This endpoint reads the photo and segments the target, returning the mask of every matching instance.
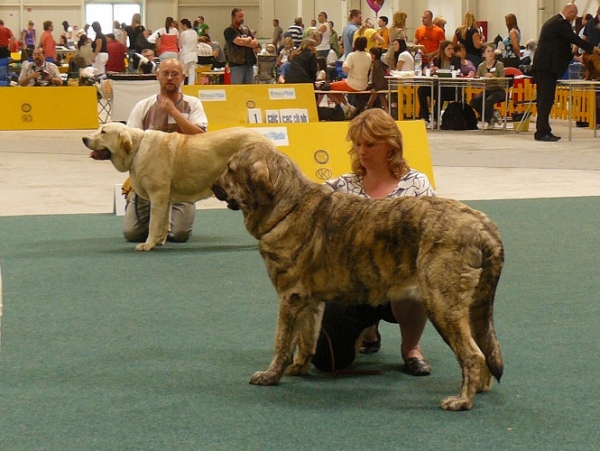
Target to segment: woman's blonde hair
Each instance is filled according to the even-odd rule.
[[[475,27],[476,23],[474,13],[473,13],[469,11],[465,14],[462,25],[458,28],[458,31],[460,35],[463,40],[466,39],[468,30],[473,27]]]
[[[407,15],[405,12],[401,11],[397,11],[393,14],[392,19],[391,29],[392,28],[404,28],[406,27],[406,23]]]
[[[364,176],[367,170],[361,165],[359,156],[356,150],[355,146],[357,142],[365,141],[373,143],[388,143],[391,147],[391,151],[388,157],[388,164],[391,172],[394,176],[399,178],[404,176],[410,169],[406,161],[403,156],[403,146],[402,135],[396,123],[392,117],[381,109],[376,108],[366,110],[357,116],[350,122],[346,138],[352,145],[349,151],[352,171],[359,176]]]
[[[304,38],[302,41],[300,46],[294,51],[294,55],[297,55],[307,50],[310,50],[309,47],[318,45],[317,44],[317,43],[314,39],[308,38]]]

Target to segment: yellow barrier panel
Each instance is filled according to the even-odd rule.
[[[95,87],[86,86],[82,87],[10,87],[0,88],[0,93],[2,106],[0,116],[0,130],[33,130],[94,129],[98,127],[97,92]]]
[[[248,124],[248,128],[260,128],[266,134],[274,140],[279,150],[287,154],[297,162],[308,177],[320,183],[345,173],[351,172],[349,150],[350,144],[346,139],[348,127],[348,122],[318,122],[303,124]],[[427,175],[434,188],[435,183],[428,143],[426,130],[424,121],[398,121],[397,123],[403,135],[404,155],[411,167]],[[212,130],[227,128],[223,125],[210,126]]]
[[[253,110],[257,113],[256,109],[260,109],[260,118],[263,123],[267,122],[265,114],[267,110],[303,109],[307,111],[308,122],[318,122],[318,117],[313,84],[248,84],[246,85],[187,85],[182,87],[182,92],[187,95],[196,96],[201,99],[209,121],[209,126],[212,130],[215,124],[230,126],[244,125],[248,123],[249,110]]]

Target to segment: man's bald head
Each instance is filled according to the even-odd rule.
[[[578,13],[578,9],[576,5],[572,3],[566,5],[565,6],[562,11],[562,13],[569,22],[571,22],[576,18]]]

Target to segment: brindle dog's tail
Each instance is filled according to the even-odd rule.
[[[504,261],[504,251],[498,230],[493,223],[488,223],[482,234],[481,250],[482,254],[482,271],[479,284],[475,294],[475,301],[470,308],[470,318],[474,339],[485,356],[487,365],[492,375],[499,381],[503,373],[503,361],[501,352],[494,328],[493,313],[494,298]]]

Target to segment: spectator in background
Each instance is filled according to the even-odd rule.
[[[95,75],[98,76],[104,75],[106,70],[105,66],[108,59],[107,46],[107,41],[106,37],[102,32],[101,25],[97,22],[92,22],[92,28],[96,34],[94,40],[92,43],[92,48],[94,52],[92,59],[92,64],[96,71]]]
[[[178,59],[179,49],[179,32],[176,26],[175,20],[170,16],[168,16],[165,21],[165,27],[159,29],[152,33],[148,38],[148,42],[156,45],[157,51],[160,61],[171,58]]]
[[[271,43],[275,46],[276,50],[278,48],[283,38],[283,30],[279,24],[279,20],[277,19],[273,19],[273,31]]]
[[[35,48],[37,39],[36,32],[34,28],[34,22],[30,20],[28,23],[27,28],[23,29],[21,35],[21,44],[23,49],[28,49],[30,57],[31,56],[34,48]]]
[[[86,66],[91,66],[94,54],[92,47],[91,39],[85,34],[82,34],[79,38],[77,45],[77,50],[74,56],[83,58]]]
[[[144,34],[145,29],[141,22],[141,16],[138,12],[132,15],[132,20],[130,25],[126,27],[124,31],[126,32],[129,39],[129,47],[128,51],[129,55],[133,55],[135,53],[140,53],[146,48],[148,48],[148,43]]]
[[[193,28],[191,22],[187,19],[182,19],[181,21],[182,31],[179,38],[179,46],[180,48],[179,59],[182,65],[185,78],[184,84],[189,85],[195,84],[196,80],[197,53],[198,37],[197,33]],[[212,58],[212,47],[211,49],[211,60]]]
[[[396,39],[393,43],[392,50],[395,63],[390,69],[402,71],[414,72],[415,67],[414,63],[414,59],[411,53],[408,51],[406,42],[402,39]]]
[[[330,48],[334,50],[338,58],[343,54],[340,50],[339,40],[339,36],[337,32],[334,28],[334,22],[332,21],[327,22],[329,23],[331,30],[331,34],[329,44],[330,42]]]
[[[123,26],[123,29],[120,24],[119,21],[115,20],[114,22],[113,20],[113,33],[115,37],[116,40],[124,44],[125,46],[127,43],[127,34]]]
[[[461,43],[457,43],[454,47],[455,55],[460,58],[461,62],[460,70],[462,75],[467,77],[471,77],[475,76],[477,69],[471,61],[467,59],[467,54],[465,46]]]
[[[15,40],[13,32],[9,28],[4,26],[4,21],[0,19],[0,58],[10,58],[11,50]]]
[[[362,22],[362,14],[360,10],[354,9],[350,11],[349,21],[342,33],[343,41],[343,51],[344,59],[353,50],[353,46],[354,38],[356,32],[359,28]]]
[[[424,24],[415,31],[414,45],[421,45],[425,47],[424,54],[423,63],[428,64],[434,57],[438,55],[440,43],[445,40],[445,34],[443,30],[433,23],[433,13],[429,10],[425,10],[422,16],[422,23]]]
[[[231,74],[232,84],[254,84],[254,67],[256,61],[255,49],[259,46],[258,42],[249,28],[244,25],[244,11],[240,8],[234,8],[231,14],[232,24],[224,30],[224,36],[226,43],[226,52]]]
[[[521,55],[520,46],[521,33],[517,23],[516,15],[511,13],[505,16],[505,22],[508,32],[508,36],[502,40],[504,47],[502,55],[502,60],[506,68],[507,67],[511,67],[518,68],[520,65],[520,59]]]
[[[24,63],[19,76],[18,82],[20,86],[60,86],[63,84],[61,76],[57,67],[54,63],[48,62],[45,59],[45,54],[43,48],[39,47],[33,50],[33,61]]]
[[[65,20],[62,24],[64,31],[64,32],[60,35],[65,37],[66,45],[63,46],[67,48],[72,49],[73,48],[75,44],[74,40],[73,29],[69,24],[69,22]]]
[[[303,36],[303,21],[302,17],[296,17],[294,20],[294,24],[289,27],[287,31],[291,36],[294,43],[294,48],[299,48],[302,42]]]
[[[380,16],[378,20],[378,26],[377,33],[383,40],[383,42],[377,44],[378,47],[385,51],[389,47],[390,41],[390,31],[387,27],[389,20],[387,16]]]
[[[477,27],[475,17],[472,12],[467,12],[464,17],[462,25],[456,29],[452,41],[454,46],[459,42],[465,46],[467,53],[467,57],[477,68],[482,60],[481,50],[484,43]]]
[[[369,52],[372,47],[377,46],[383,43],[383,39],[377,32],[374,28],[374,24],[371,18],[367,18],[364,23],[355,33],[354,38],[354,42],[359,36],[363,36],[367,38],[367,45],[366,52]]]
[[[224,68],[226,65],[226,59],[225,54],[222,47],[218,42],[211,39],[209,35],[203,37],[205,38],[206,43],[210,45],[213,51],[213,61],[212,59],[213,68]]]
[[[207,38],[208,37],[205,36],[197,38],[196,52],[197,60],[197,65],[212,65],[214,58],[214,52],[213,47],[207,42]]]
[[[331,27],[327,20],[327,12],[320,12],[318,16],[318,25],[316,30],[321,36],[316,48],[317,53],[317,57],[327,58],[330,49]]]
[[[291,60],[291,57],[294,50],[293,39],[289,36],[284,38],[283,43],[283,47],[279,53],[277,63],[279,67]]]
[[[316,51],[316,41],[306,37],[298,49],[294,51],[285,77],[286,83],[315,83],[318,69]]]
[[[203,16],[198,16],[197,20],[198,22],[197,29],[197,33],[198,37],[200,37],[205,36],[209,34],[209,27],[205,22],[205,20]]]
[[[443,16],[437,15],[433,20],[434,25],[435,25],[442,29],[444,32],[445,34],[445,28],[447,21]]]
[[[52,21],[47,20],[43,22],[43,27],[44,31],[40,37],[40,45],[44,50],[46,61],[54,63],[57,60],[56,43],[52,34],[54,29]]]
[[[109,72],[123,72],[125,69],[125,59],[127,56],[127,47],[121,41],[117,40],[113,33],[109,33],[106,35],[107,43],[107,51],[108,57],[105,68]]]

